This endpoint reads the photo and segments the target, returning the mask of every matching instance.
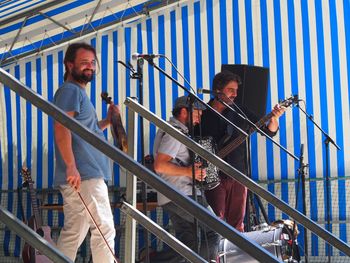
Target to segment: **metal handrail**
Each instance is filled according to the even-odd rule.
[[[43,254],[45,255],[54,262],[61,263],[70,263],[74,262],[63,254],[56,248],[42,237],[12,214],[1,206],[0,207],[0,220],[9,228],[25,240],[28,244],[37,249]]]
[[[198,154],[205,159],[209,161],[216,166],[226,174],[243,184],[251,191],[255,193],[300,223],[330,244],[349,256],[350,256],[350,246],[301,213],[287,204],[265,189],[236,169],[212,153],[206,150],[200,145],[178,130],[173,128],[172,126],[148,110],[132,98],[126,98],[125,104],[144,118],[153,123],[158,127],[178,140],[190,149]]]
[[[74,119],[69,116],[63,111],[52,103],[47,101],[43,97],[27,87],[7,72],[0,68],[0,81],[20,96],[27,100],[35,106],[39,108],[44,112],[49,115],[99,150],[135,175],[161,193],[167,196],[183,209],[194,215],[201,221],[221,235],[255,258],[259,261],[268,262],[280,262],[277,258],[255,243],[250,241],[241,233],[225,222],[217,218],[217,217],[188,197],[183,195],[174,188],[166,183],[164,180],[137,162],[108,142],[98,137],[95,133],[91,131]]]

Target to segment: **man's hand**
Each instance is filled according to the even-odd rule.
[[[275,132],[277,131],[279,127],[278,120],[284,113],[285,112],[285,108],[280,106],[279,104],[276,104],[273,109],[272,112],[272,116],[268,125],[268,129],[273,132]]]
[[[277,119],[283,115],[285,111],[285,108],[280,106],[279,104],[276,104],[273,109],[272,111],[273,117],[271,118],[275,118]]]
[[[206,176],[206,170],[202,168],[201,169],[202,163],[195,163],[194,166],[195,167],[194,171],[195,179],[198,181],[203,181]],[[192,176],[192,167],[190,167],[191,169],[191,178]]]
[[[66,168],[66,179],[70,186],[71,185],[75,190],[79,191],[80,189],[81,182],[81,178],[80,174],[75,165],[74,165]]]

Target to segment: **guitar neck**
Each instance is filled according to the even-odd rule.
[[[219,151],[217,155],[221,158],[224,158],[235,149],[245,141],[246,138],[247,137],[241,134],[237,137],[231,142],[225,146]],[[261,118],[258,122],[255,123],[255,126],[250,128],[248,132],[248,136],[255,132],[257,130],[256,127],[260,128],[272,117],[273,113],[271,111],[270,113]]]
[[[31,199],[32,207],[35,221],[37,229],[42,227],[42,221],[41,217],[37,203],[36,194],[32,183],[29,183],[29,187]]]

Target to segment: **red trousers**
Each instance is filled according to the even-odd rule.
[[[219,186],[211,190],[205,191],[205,195],[208,203],[212,208],[217,216],[224,220],[229,224],[237,229],[238,231],[243,232],[244,230],[244,220],[246,205],[247,191],[246,187],[242,185],[238,182],[231,178],[222,178]]]

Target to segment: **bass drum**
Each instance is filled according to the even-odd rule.
[[[289,241],[291,240],[289,234],[284,231],[282,227],[268,227],[267,229],[256,231],[244,233],[245,236],[252,241],[254,241],[258,244],[264,248],[270,253],[282,261],[287,259],[292,261],[287,262],[299,262],[299,259],[293,259],[289,252],[290,252],[290,248]],[[226,239],[222,239],[220,243],[218,259],[217,262],[224,263],[232,263],[236,262],[243,263],[251,263],[260,262],[239,248],[231,242]],[[299,250],[292,253],[294,254],[298,254]]]

